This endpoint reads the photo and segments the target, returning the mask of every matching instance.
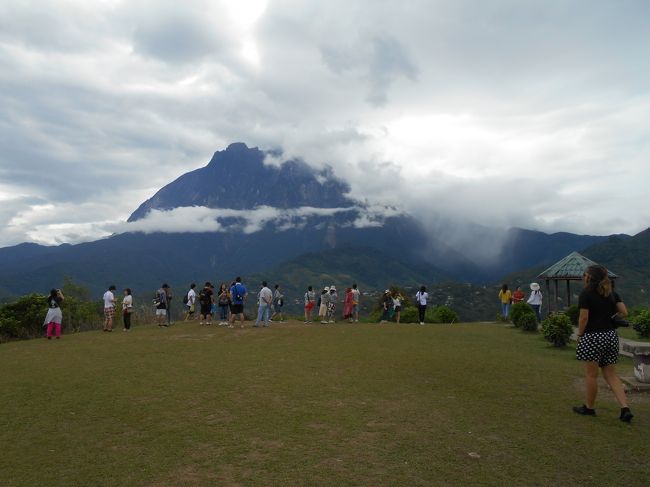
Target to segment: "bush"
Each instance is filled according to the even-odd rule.
[[[458,314],[453,310],[447,306],[436,306],[432,312],[432,320],[436,323],[451,323],[458,322],[459,320]]]
[[[556,347],[564,347],[569,342],[573,329],[571,323],[571,319],[566,313],[552,314],[542,322],[542,331],[544,338],[554,345]]]
[[[510,318],[515,327],[523,327],[523,320],[527,320],[531,315],[533,319],[536,320],[536,316],[534,310],[526,303],[515,303],[511,309]]]
[[[573,327],[578,327],[579,309],[577,305],[572,305],[566,309],[563,313],[570,319],[570,322]]]
[[[402,309],[400,317],[400,321],[403,323],[419,323],[418,308],[411,306]]]
[[[629,320],[637,334],[639,338],[650,338],[650,310],[645,309],[640,311],[630,318]]]
[[[523,331],[530,332],[538,332],[538,325],[535,313],[534,312],[531,314],[523,314],[519,320],[519,325]]]

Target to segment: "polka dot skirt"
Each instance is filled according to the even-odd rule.
[[[587,361],[598,362],[599,366],[603,367],[607,365],[612,365],[617,363],[619,352],[619,339],[615,330],[608,330],[602,332],[592,333],[588,333],[580,337],[576,351],[576,359],[583,361]]]

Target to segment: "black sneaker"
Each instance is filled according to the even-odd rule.
[[[597,414],[596,413],[595,409],[592,409],[588,408],[584,405],[578,407],[573,406],[575,407],[572,408],[575,413],[582,415],[590,416],[594,416]]]
[[[631,421],[634,416],[629,409],[630,408],[623,408],[620,415],[619,419],[624,422],[628,423],[631,422]]]

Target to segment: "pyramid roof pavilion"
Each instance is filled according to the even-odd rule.
[[[584,272],[589,266],[598,264],[577,252],[573,252],[562,259],[538,275],[538,278],[549,280],[578,280],[582,279]],[[620,277],[608,270],[609,279],[615,279]]]

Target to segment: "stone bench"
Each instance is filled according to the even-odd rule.
[[[631,354],[634,361],[634,373],[637,380],[642,383],[650,383],[650,342],[644,342],[626,341],[621,344],[622,346],[622,350]]]

